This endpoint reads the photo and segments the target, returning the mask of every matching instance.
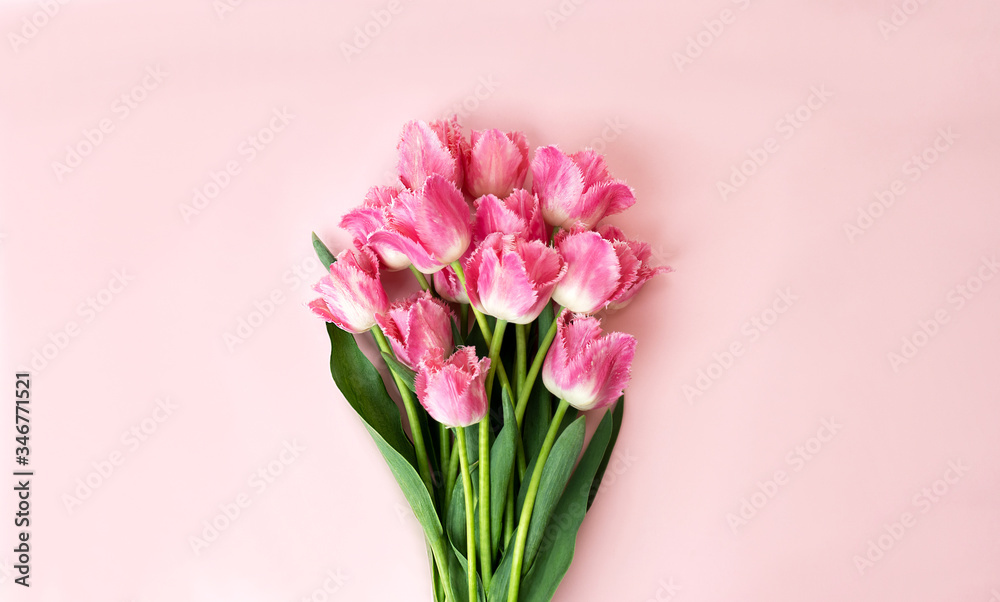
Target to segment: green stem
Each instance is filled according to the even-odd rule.
[[[465,500],[467,537],[467,562],[469,602],[477,602],[478,585],[477,581],[476,560],[475,523],[474,513],[473,488],[469,466],[464,427],[456,427],[456,439],[461,467]]]
[[[492,337],[492,332],[484,316],[474,305],[470,305],[479,326],[484,336],[485,342],[490,345]],[[468,294],[468,289],[463,268],[459,262],[455,260],[451,265],[455,272],[460,284]]]
[[[457,478],[459,467],[459,455],[455,449],[450,457],[450,461],[448,466],[445,484],[445,495],[446,515],[452,501],[451,497]]]
[[[516,352],[515,379],[516,387],[519,392],[522,388],[526,379],[527,333],[528,325],[520,324],[515,324],[516,336]]]
[[[448,602],[460,602],[455,594],[450,575],[449,565],[447,561],[450,557],[446,551],[445,544],[445,536],[443,532],[437,540],[430,542],[430,546],[437,566],[438,571],[441,576],[441,582]]]
[[[531,391],[546,356],[548,350],[552,343],[557,332],[559,313],[559,307],[555,305],[555,310],[552,323],[544,338],[539,344],[539,348],[535,356],[530,369],[527,374],[525,382],[519,389],[519,394],[517,404],[515,408],[515,413],[518,425],[521,425]]]
[[[514,488],[514,482],[511,478],[508,489],[505,512],[504,525],[504,549],[507,549],[511,538],[513,534],[514,512],[514,500],[513,496]]]
[[[479,423],[479,448],[480,452],[479,467],[479,539],[481,570],[484,586],[488,592],[492,578],[492,548],[490,502],[490,416],[489,412]]]
[[[439,423],[440,456],[439,463],[441,482],[444,482],[445,475],[450,462],[451,453],[450,436],[450,432],[446,426]],[[449,490],[445,490],[446,496]]]
[[[411,391],[403,381],[390,369],[394,381],[400,394],[407,415],[414,444],[420,475],[432,496],[433,496],[433,489],[427,453],[424,442],[423,434],[416,407]],[[374,326],[371,331],[381,351],[390,354],[394,354],[380,327]]]
[[[522,567],[529,526],[544,467],[559,430],[559,426],[569,406],[565,400],[561,400],[551,423],[535,464],[520,516],[510,576],[510,583],[508,593],[508,602],[517,602],[518,598]]]
[[[426,291],[430,289],[430,285],[425,275],[417,270],[413,265],[410,265],[410,269],[416,278],[422,289]]]

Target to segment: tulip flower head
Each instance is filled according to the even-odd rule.
[[[473,347],[460,347],[447,359],[431,357],[420,364],[415,380],[415,387],[418,398],[432,418],[450,428],[470,426],[479,422],[487,415],[489,407],[485,389],[485,379],[491,362],[488,358],[478,359]]]
[[[470,303],[468,295],[465,288],[459,280],[453,268],[449,267],[443,269],[438,271],[433,274],[433,282],[435,291],[444,299],[451,302],[466,304]]]
[[[399,155],[398,168],[400,181],[410,190],[419,190],[429,176],[436,174],[442,176],[457,187],[462,188],[464,174],[463,167],[465,155],[468,151],[468,143],[462,136],[456,117],[452,119],[432,122],[412,121],[404,125],[398,146]]]
[[[387,296],[380,280],[377,255],[367,247],[354,249],[346,249],[337,255],[336,261],[330,266],[330,273],[322,278],[313,288],[322,296],[309,303],[310,310],[328,322],[332,322],[342,329],[354,333],[361,333],[370,330],[376,323],[376,315],[387,311],[389,304]]]
[[[473,226],[472,243],[478,245],[490,234],[497,232],[504,234],[516,234],[528,240],[548,241],[548,229],[541,213],[540,205],[536,196],[523,189],[517,189],[505,198],[501,199],[491,194],[480,197],[474,202],[476,210]]]
[[[602,310],[618,290],[621,273],[618,256],[612,243],[596,232],[579,229],[571,232],[563,230],[556,235],[555,246],[565,261],[567,268],[566,274],[557,284],[553,292],[552,298],[563,307],[572,312],[589,314]]]
[[[611,405],[620,397],[630,378],[630,373],[636,345],[636,337],[620,332],[602,333],[600,322],[597,318],[564,312],[558,319],[556,336],[543,364],[542,373],[543,383],[550,392],[579,410],[584,411],[603,408]]]
[[[624,182],[610,178],[602,155],[588,149],[568,156],[553,145],[537,149],[531,164],[533,179],[533,190],[539,198],[543,214],[547,223],[567,229],[579,226],[590,229],[606,216],[621,212],[635,203],[634,193]]]
[[[556,250],[538,241],[529,241],[519,236],[495,233],[488,236],[465,262],[464,269],[470,302],[477,310],[503,320],[517,324],[527,324],[536,319],[549,300],[556,284],[565,274],[566,269],[563,261]]]
[[[377,255],[386,269],[390,271],[394,271],[407,268],[411,263],[408,257],[391,246],[380,244],[371,244],[371,235],[377,231],[386,229],[392,211],[400,192],[399,188],[383,186],[373,186],[368,192],[362,205],[354,209],[343,216],[339,225],[351,233],[357,246],[370,245]]]
[[[427,274],[433,273],[464,256],[471,240],[470,210],[461,192],[448,179],[436,174],[428,177],[419,191],[404,190],[400,193],[391,207],[384,228],[371,233],[368,238],[370,244],[387,253],[392,252],[404,254],[420,272]]]
[[[648,264],[652,254],[649,243],[627,239],[622,231],[613,225],[602,225],[597,230],[601,237],[611,242],[617,256],[619,265],[621,269],[621,275],[617,289],[608,302],[607,308],[613,310],[620,309],[629,303],[647,281],[659,274],[672,272],[673,268],[666,266],[653,267]]]
[[[466,189],[474,199],[488,194],[502,198],[508,196],[514,189],[523,185],[529,164],[528,159],[529,150],[526,137],[520,132],[505,132],[495,129],[483,131],[473,131],[471,135],[471,145],[465,178]]]
[[[389,342],[397,359],[412,369],[417,369],[421,362],[435,358],[443,361],[453,351],[452,322],[455,316],[451,309],[425,291],[421,291],[402,301],[392,304],[386,313],[376,315],[376,320]]]

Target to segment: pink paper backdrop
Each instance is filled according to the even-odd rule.
[[[457,112],[466,127],[524,129],[533,145],[596,146],[638,193],[639,204],[614,220],[678,271],[649,285],[632,307],[607,321],[641,338],[625,423],[605,486],[579,537],[577,557],[557,601],[1000,601],[1000,277],[1000,112],[1000,5],[996,2],[723,0],[486,2],[179,0],[116,2],[6,2],[0,13],[0,198],[4,388],[22,366],[33,368],[31,590],[14,585],[13,403],[0,411],[0,599],[42,601],[429,600],[429,580],[420,531],[376,449],[328,376],[325,329],[302,308],[319,273],[308,239],[314,229],[334,246],[347,243],[337,218],[392,173],[397,132],[405,121]],[[234,507],[240,511],[213,543],[195,553],[190,538]]]

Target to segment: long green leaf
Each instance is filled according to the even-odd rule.
[[[416,465],[414,449],[403,430],[399,409],[388,394],[381,376],[365,355],[361,352],[353,335],[342,330],[332,323],[327,323],[327,329],[331,342],[330,370],[334,380],[346,399],[359,415],[367,426],[375,430],[380,436],[387,443],[412,465]]]
[[[502,529],[502,521],[507,492],[515,463],[518,430],[513,406],[507,392],[503,389],[502,396],[504,426],[497,435],[492,447],[490,457],[491,471],[490,475],[491,521],[492,548],[494,552],[498,547]]]
[[[326,270],[329,270],[330,265],[335,262],[335,256],[314,232],[312,234],[312,242],[314,249],[323,265]]]
[[[540,549],[534,564],[524,578],[521,589],[521,600],[525,602],[549,602],[573,560],[577,534],[585,516],[595,477],[606,451],[610,448],[614,427],[612,412],[608,410],[595,432],[572,477],[551,516],[543,545]]]
[[[543,468],[542,476],[530,521],[524,555],[524,567],[530,567],[540,545],[552,511],[561,497],[582,449],[585,433],[585,417],[581,416],[565,429],[556,441]]]
[[[612,414],[613,424],[609,442],[606,447],[602,460],[593,481],[587,504],[588,511],[594,502],[607,467],[609,463],[621,429],[625,404],[624,394],[617,402]]]

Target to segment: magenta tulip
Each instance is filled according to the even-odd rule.
[[[621,275],[617,289],[610,299],[607,308],[612,310],[621,308],[628,304],[647,281],[658,274],[673,272],[672,268],[668,266],[653,267],[649,265],[649,260],[652,254],[649,244],[643,242],[628,240],[619,228],[611,225],[602,225],[596,230],[604,239],[610,241],[615,250],[621,271]]]
[[[526,138],[522,132],[505,132],[495,129],[484,131],[473,131],[471,135],[471,145],[465,178],[465,185],[470,195],[475,198],[489,194],[502,198],[508,196],[514,189],[523,185],[529,164],[528,159],[529,150]]]
[[[470,426],[479,422],[487,415],[489,407],[485,389],[485,379],[491,361],[487,358],[479,359],[473,347],[460,347],[447,360],[432,357],[420,364],[415,380],[415,387],[418,399],[433,419],[449,428]]]
[[[409,368],[416,369],[422,361],[436,358],[443,361],[453,351],[452,324],[455,315],[443,302],[434,298],[428,291],[421,291],[404,300],[392,304],[386,313],[377,315],[376,320],[389,342],[397,359]]]
[[[448,301],[465,304],[471,303],[465,288],[459,280],[453,268],[449,267],[445,268],[433,274],[433,282],[435,291],[444,299]]]
[[[355,249],[346,249],[337,255],[336,261],[330,266],[330,273],[322,278],[313,288],[322,296],[308,304],[315,314],[349,332],[360,333],[370,330],[376,323],[376,316],[388,310],[389,302],[379,277],[378,260],[374,252],[366,247]]]
[[[527,324],[536,319],[550,299],[553,288],[565,273],[566,269],[563,261],[556,250],[538,241],[529,241],[515,235],[495,233],[488,236],[465,262],[464,269],[470,302],[479,311],[514,324]]]
[[[635,203],[634,193],[624,182],[610,178],[602,155],[588,149],[568,156],[554,146],[537,148],[531,167],[533,178],[533,190],[538,196],[546,223],[568,229],[578,225],[590,229],[606,216],[621,212]]]
[[[405,255],[420,272],[427,274],[433,273],[462,257],[471,242],[470,210],[462,194],[450,181],[439,175],[430,175],[419,192],[403,190],[393,203],[383,229],[377,230],[369,235],[369,243],[385,252],[390,251]]]
[[[555,239],[555,247],[564,259],[567,269],[566,275],[557,283],[552,295],[553,300],[571,312],[584,313],[594,313],[604,308],[618,290],[621,274],[618,256],[612,243],[596,232],[586,230],[564,231],[559,232]]]
[[[602,333],[598,318],[565,312],[558,319],[557,334],[543,364],[542,373],[543,383],[551,393],[581,411],[604,408],[612,404],[620,397],[630,378],[630,373],[636,345],[636,338],[623,332]]]
[[[476,211],[473,226],[472,240],[474,245],[478,245],[490,234],[497,232],[504,234],[516,234],[528,240],[548,241],[548,230],[541,213],[540,205],[536,196],[523,189],[517,189],[505,198],[501,199],[491,194],[476,199],[475,204]]]
[[[456,118],[428,123],[421,121],[412,121],[405,124],[398,145],[399,157],[398,168],[400,180],[409,190],[419,190],[431,175],[440,175],[460,189],[463,183],[463,171],[464,157],[468,152],[468,142],[463,138]]]
[[[400,192],[399,188],[383,186],[376,186],[369,189],[362,206],[354,209],[343,216],[339,225],[351,233],[357,246],[370,245],[382,262],[383,267],[390,271],[394,271],[407,268],[411,263],[408,257],[391,246],[371,242],[371,235],[377,231],[386,229],[392,211]]]

